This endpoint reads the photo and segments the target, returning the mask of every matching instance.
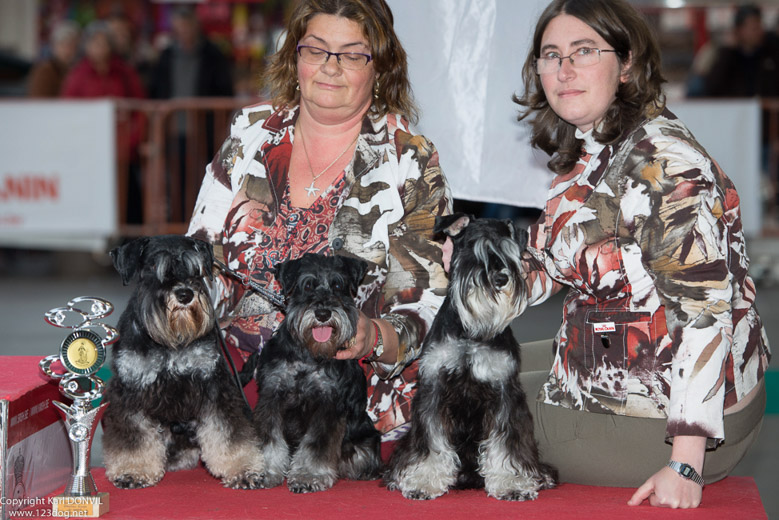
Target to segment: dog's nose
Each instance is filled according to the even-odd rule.
[[[504,287],[508,283],[509,279],[507,274],[502,272],[497,272],[492,274],[492,281],[493,285],[496,289],[500,289]]]
[[[331,311],[327,309],[316,309],[314,312],[315,316],[319,321],[324,323],[325,322],[331,317]]]
[[[194,296],[194,292],[188,288],[182,288],[175,290],[175,296],[180,304],[185,305],[191,302]]]

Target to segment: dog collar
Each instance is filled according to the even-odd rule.
[[[384,350],[383,336],[382,336],[380,328],[374,320],[370,320],[373,326],[375,331],[375,337],[372,352],[365,358],[369,361],[375,361],[383,354]]]
[[[693,467],[688,464],[675,461],[672,460],[668,462],[667,466],[674,470],[681,476],[686,479],[691,480],[696,483],[702,487],[704,486],[704,481],[702,477],[697,472]]]

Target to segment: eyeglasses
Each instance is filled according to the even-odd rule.
[[[595,65],[601,61],[601,52],[618,52],[615,50],[602,49],[583,47],[567,56],[561,56],[555,52],[550,52],[545,55],[535,59],[535,72],[540,75],[555,73],[560,70],[564,59],[569,59],[571,64],[575,68],[583,68]]]
[[[365,67],[372,60],[372,56],[369,54],[349,52],[335,53],[317,47],[304,45],[299,45],[295,48],[301,59],[306,63],[313,65],[323,65],[329,60],[330,56],[334,56],[341,67],[352,70],[359,70]]]

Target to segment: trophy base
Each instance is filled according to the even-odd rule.
[[[100,492],[95,495],[85,496],[59,495],[52,498],[52,517],[56,517],[73,518],[77,517],[86,518],[97,518],[109,511],[109,494],[106,492]]]

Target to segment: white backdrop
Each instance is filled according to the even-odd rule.
[[[439,152],[441,163],[456,198],[542,208],[552,176],[545,167],[548,156],[529,147],[528,127],[516,121],[519,106],[512,102],[512,95],[521,91],[521,71],[536,20],[548,2],[544,0],[387,0],[395,18],[395,28],[409,56],[409,69],[414,92],[422,111],[418,129],[434,142]]]
[[[114,105],[109,100],[77,102],[42,101],[0,102],[0,222],[0,245],[7,246],[101,250],[108,238],[116,234],[117,213]]]

